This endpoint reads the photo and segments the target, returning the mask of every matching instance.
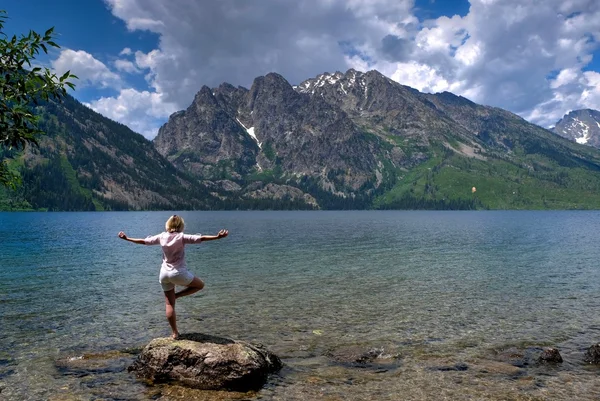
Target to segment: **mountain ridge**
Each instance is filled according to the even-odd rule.
[[[503,109],[480,105],[449,92],[428,94],[400,84],[375,71],[363,73],[351,69],[346,72],[324,73],[292,87],[280,74],[272,73],[256,78],[249,89],[224,83],[214,88],[202,86],[188,107],[171,115],[153,140],[138,144],[139,134],[109,135],[113,142],[102,139],[115,123],[92,118],[71,99],[58,109],[46,108],[41,111],[45,120],[56,120],[54,125],[47,125],[52,140],[44,143],[44,152],[55,153],[55,167],[82,191],[90,195],[94,208],[146,209],[177,205],[179,209],[236,209],[273,208],[314,209],[499,209],[600,208],[600,152],[588,146],[578,145]],[[39,173],[31,174],[35,152],[28,152],[13,163],[27,182],[40,182]],[[108,158],[110,174],[88,166],[101,164],[94,157]],[[24,192],[21,198],[36,208],[45,207]],[[76,149],[70,151],[55,138],[68,138]],[[160,180],[150,180],[152,170],[153,165]],[[111,206],[107,193],[121,203]],[[115,190],[107,190],[107,182],[115,182]],[[154,156],[144,158],[143,152]]]

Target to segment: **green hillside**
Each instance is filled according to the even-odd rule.
[[[438,149],[437,154],[425,163],[401,175],[395,186],[388,192],[376,198],[373,205],[375,208],[392,209],[595,209],[600,208],[600,172],[594,164],[582,162],[582,166],[561,166],[556,160],[540,154],[531,154],[516,158],[518,161],[489,157],[485,160],[461,155],[453,151]]]

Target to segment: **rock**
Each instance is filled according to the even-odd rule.
[[[124,350],[122,351],[114,350],[101,353],[89,353],[81,355],[62,358],[55,361],[55,366],[58,372],[65,376],[84,377],[109,373],[113,373],[122,372],[131,362],[134,358],[135,350]]]
[[[538,362],[543,363],[561,363],[564,361],[563,360],[558,350],[558,349],[550,347],[551,348],[545,348],[542,352],[538,359]]]
[[[227,192],[236,192],[240,190],[241,186],[238,184],[230,180],[220,180],[215,182],[215,184],[219,185],[221,189]]]
[[[496,356],[495,359],[500,362],[507,363],[519,368],[522,368],[530,364],[530,359],[527,355],[532,353],[527,351],[529,350],[515,347],[510,347],[510,348],[499,351]]]
[[[502,362],[509,363],[514,366],[521,368],[525,368],[531,366],[535,366],[542,363],[562,363],[562,358],[559,352],[556,348],[550,347],[531,346],[526,348],[512,347],[498,352],[494,359]]]
[[[230,339],[198,333],[183,334],[177,341],[169,338],[158,338],[151,341],[142,351],[135,362],[127,369],[140,377],[155,383],[174,382],[190,387],[207,390],[226,390],[241,391],[258,390],[265,384],[268,374],[278,371],[282,366],[280,359],[260,345],[255,345]]]
[[[400,355],[396,354],[390,354],[385,352],[384,348],[374,348],[366,350],[358,346],[346,346],[327,352],[325,355],[335,362],[347,366],[362,368],[372,368],[377,370],[386,369],[386,370],[393,369],[399,366]]]
[[[589,347],[585,354],[584,359],[585,362],[592,364],[600,364],[600,343],[593,345]]]

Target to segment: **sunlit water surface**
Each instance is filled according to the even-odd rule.
[[[600,367],[585,364],[582,357],[589,346],[600,341],[600,251],[598,246],[600,212],[182,212],[188,233],[214,234],[223,227],[230,230],[229,238],[186,247],[188,267],[207,283],[203,292],[180,300],[177,305],[180,331],[205,333],[263,344],[281,358],[286,367],[259,392],[245,394],[188,390],[174,386],[147,386],[126,371],[137,351],[153,338],[169,335],[163,297],[158,281],[161,248],[140,246],[116,238],[121,229],[134,238],[159,233],[172,212],[80,213],[0,213],[0,399],[13,400],[237,400],[411,400],[432,399],[599,400]],[[514,357],[546,346],[558,347],[565,362],[552,366]],[[343,359],[344,355],[363,352],[382,357],[364,365]],[[84,355],[87,365],[76,364]]]

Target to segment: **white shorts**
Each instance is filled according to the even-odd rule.
[[[186,269],[178,270],[168,270],[161,268],[159,276],[159,280],[164,292],[169,291],[174,289],[176,285],[183,286],[187,286],[191,283],[195,276],[191,272]]]

